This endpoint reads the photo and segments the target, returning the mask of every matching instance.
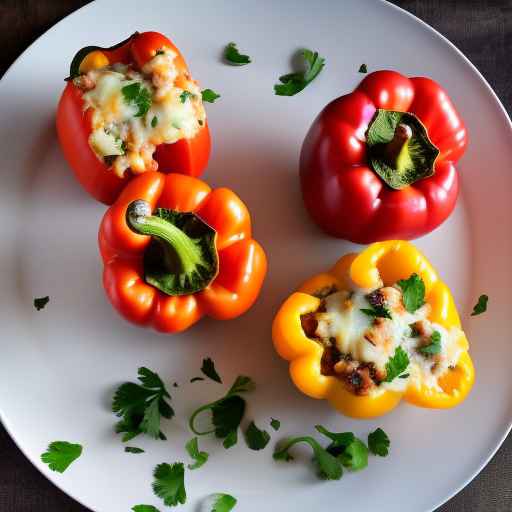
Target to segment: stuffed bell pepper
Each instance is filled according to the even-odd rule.
[[[300,156],[300,172],[303,200],[312,219],[329,235],[363,244],[392,239],[412,239],[428,233],[445,221],[455,207],[460,182],[455,165],[464,152],[467,144],[467,134],[464,124],[446,92],[433,80],[421,77],[408,78],[394,71],[378,71],[368,75],[352,93],[340,97],[329,103],[317,117],[305,138]]]
[[[107,204],[112,204],[126,184],[133,176],[149,171],[176,172],[198,177],[206,167],[210,152],[210,136],[200,88],[192,78],[184,59],[174,44],[159,32],[134,33],[126,40],[111,48],[85,47],[76,54],[70,65],[70,74],[57,109],[57,132],[64,155],[82,186],[96,199]]]
[[[302,392],[314,398],[325,399],[342,414],[357,418],[368,418],[385,414],[397,406],[402,399],[414,405],[430,408],[450,408],[463,401],[473,386],[474,372],[468,346],[451,293],[428,261],[413,245],[405,241],[387,241],[373,244],[360,253],[344,255],[332,269],[308,280],[283,303],[273,322],[273,338],[276,351],[288,361],[292,380]]]
[[[188,176],[171,173],[146,172],[132,180],[105,214],[99,230],[99,245],[104,264],[103,284],[110,301],[120,314],[133,323],[169,333],[185,330],[205,315],[218,319],[231,319],[240,315],[250,308],[259,294],[267,268],[266,257],[262,247],[252,238],[249,212],[242,202],[232,191],[222,188],[213,190],[201,180]]]

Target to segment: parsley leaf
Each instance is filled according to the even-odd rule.
[[[272,428],[276,431],[278,431],[280,427],[281,423],[279,420],[272,418],[270,424]]]
[[[156,467],[153,474],[154,480],[152,485],[154,493],[163,500],[166,506],[176,506],[179,504],[184,504],[186,501],[186,492],[184,484],[184,464],[180,462],[176,462],[172,466],[166,463],[162,463],[157,466]]]
[[[198,445],[198,438],[194,437],[186,443],[185,447],[187,451],[191,458],[195,460],[195,464],[189,464],[188,467],[191,470],[197,469],[206,463],[209,457],[208,452],[200,451]]]
[[[201,94],[202,96],[202,101],[205,102],[214,103],[217,99],[221,97],[221,96],[211,89],[204,89]]]
[[[405,307],[408,312],[413,313],[425,303],[425,286],[421,277],[414,272],[407,280],[399,280],[397,283],[402,290],[403,294],[402,299]]]
[[[485,295],[480,295],[480,296],[477,303],[473,308],[473,313],[472,311],[471,316],[475,316],[483,313],[487,311],[488,297],[488,296],[484,294]]]
[[[39,311],[45,307],[48,303],[50,299],[49,300],[49,296],[44,296],[46,297],[34,298],[33,304],[37,311]]]
[[[250,377],[244,376],[238,376],[229,391],[228,390],[228,395],[238,394],[240,393],[253,391],[255,388],[255,384]]]
[[[270,434],[265,430],[260,430],[252,420],[245,433],[245,439],[248,447],[253,450],[257,451],[265,448],[270,440]]]
[[[189,91],[186,90],[182,92],[179,97],[180,97],[181,103],[185,103],[188,98],[194,99],[195,95]]]
[[[146,452],[142,449],[137,447],[127,446],[126,446],[124,450],[126,453],[139,454]]]
[[[142,433],[147,434],[156,439],[166,439],[160,428],[161,417],[171,419],[174,415],[174,411],[166,400],[171,398],[163,382],[157,374],[144,366],[138,369],[138,378],[141,384],[129,382],[122,384],[117,390],[113,398],[112,411],[123,419],[116,424],[116,433],[125,433],[122,439],[124,443]]]
[[[157,508],[151,505],[136,505],[130,509],[134,512],[160,512]]]
[[[237,430],[233,430],[228,433],[228,435],[224,438],[223,445],[226,450],[227,449],[237,444],[238,438]]]
[[[219,383],[223,383],[215,368],[214,362],[213,362],[211,358],[207,358],[203,360],[203,361],[201,369],[202,373],[214,381]]]
[[[285,96],[293,96],[301,91],[315,79],[322,70],[325,64],[325,59],[319,56],[318,52],[313,52],[307,49],[303,49],[301,53],[308,68],[304,71],[286,74],[279,77],[280,84],[274,84],[274,90],[276,95]]]
[[[230,512],[235,506],[237,502],[236,498],[230,495],[226,494],[219,494],[214,495],[215,500],[212,507],[211,512]]]
[[[250,57],[247,55],[240,54],[234,42],[230,42],[225,48],[224,52],[224,56],[225,60],[231,64],[241,66],[239,65],[244,65],[250,63],[251,61]]]
[[[386,433],[380,428],[378,428],[374,431],[368,435],[368,446],[371,452],[376,455],[383,457],[387,456],[389,452],[390,440]]]
[[[397,377],[401,375],[407,368],[409,364],[409,358],[407,354],[402,347],[398,346],[395,351],[394,355],[390,358],[386,364],[386,375],[385,382],[391,382]]]
[[[125,86],[121,89],[124,99],[127,104],[133,104],[137,106],[138,110],[134,117],[141,117],[145,115],[148,111],[151,105],[152,101],[152,96],[150,91],[139,82],[134,82],[130,84]]]
[[[48,447],[47,451],[41,455],[41,461],[48,465],[50,470],[62,473],[77,459],[81,456],[83,449],[82,445],[78,444],[74,444],[64,441],[53,441]]]
[[[422,354],[427,355],[433,355],[437,354],[441,352],[441,335],[438,331],[434,331],[431,336],[429,345],[423,346],[418,349]]]
[[[335,449],[340,448],[345,448],[349,446],[355,439],[355,435],[351,432],[335,433],[329,431],[321,425],[316,425],[315,427],[318,432],[332,440],[332,442],[327,449],[332,455],[337,455],[341,452],[336,453]]]
[[[190,383],[193,383],[198,381],[202,381],[206,380],[202,377],[195,377],[191,379],[190,378]]]
[[[360,65],[358,72],[361,73],[366,73],[368,72],[367,67],[368,66],[364,63]]]
[[[371,307],[371,309],[362,308],[359,310],[368,316],[376,318],[385,318],[392,319],[391,315],[389,311],[385,306],[381,305],[376,305]]]
[[[368,466],[368,449],[366,445],[360,439],[356,437],[351,444],[346,447],[344,451],[339,457],[343,465],[351,470],[356,471],[363,469]]]

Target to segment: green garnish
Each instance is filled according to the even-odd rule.
[[[81,456],[83,449],[82,445],[78,444],[73,444],[66,441],[53,441],[48,447],[47,451],[40,456],[43,463],[48,464],[50,470],[57,472],[62,473],[77,459]]]
[[[409,377],[411,375],[408,373],[403,373],[405,374],[401,374],[398,378],[405,379]]]
[[[199,468],[206,463],[209,457],[208,452],[200,451],[198,445],[198,438],[194,437],[186,443],[185,447],[187,451],[191,458],[195,460],[194,464],[189,464],[187,469],[193,470]]]
[[[151,505],[136,505],[130,509],[134,512],[160,512],[157,508]]]
[[[327,437],[331,440],[331,444],[328,448],[328,452],[338,448],[345,448],[349,446],[355,439],[355,435],[351,432],[347,432],[337,433],[331,432],[321,425],[316,425],[315,428],[318,432]]]
[[[175,462],[172,466],[166,463],[162,463],[157,466],[154,471],[154,480],[152,485],[154,493],[163,500],[166,506],[176,506],[179,504],[184,504],[186,501],[186,492],[184,484],[184,464],[180,462]]]
[[[202,377],[196,376],[198,377],[195,377],[191,379],[190,378],[190,383],[193,383],[198,381],[202,381],[206,380]]]
[[[431,336],[429,344],[421,347],[420,346],[419,351],[423,354],[428,356],[431,355],[435,355],[440,353],[442,348],[441,345],[441,335],[438,331],[434,331]]]
[[[375,430],[368,435],[368,446],[371,452],[376,455],[383,457],[387,456],[389,452],[390,440],[388,436],[380,427]]]
[[[39,311],[45,307],[48,303],[50,299],[49,300],[49,296],[44,296],[46,297],[34,298],[33,304],[37,311]]]
[[[326,448],[327,452],[339,459],[344,466],[352,470],[357,470],[362,469],[367,466],[368,452],[366,445],[351,432],[334,433],[329,431],[321,425],[315,425],[316,430],[331,440],[331,444]]]
[[[368,66],[364,63],[360,65],[358,72],[361,73],[366,73],[368,72],[367,67]]]
[[[125,86],[121,89],[124,99],[127,104],[133,104],[137,106],[138,110],[134,117],[141,117],[145,115],[148,111],[152,103],[152,99],[151,92],[147,89],[139,82],[135,82]]]
[[[155,128],[156,127],[158,123],[158,119],[157,116],[154,116],[151,121],[151,127]]]
[[[279,77],[280,84],[274,84],[274,90],[276,95],[285,96],[293,96],[301,91],[315,79],[325,66],[325,59],[319,56],[318,52],[313,52],[307,49],[303,49],[301,52],[308,70],[283,75]]]
[[[147,368],[141,367],[138,371],[138,378],[141,384],[130,382],[122,384],[117,390],[113,398],[112,411],[122,418],[116,425],[116,433],[124,433],[122,440],[124,443],[142,433],[146,434],[156,439],[166,439],[160,428],[161,417],[171,419],[174,415],[174,411],[166,400],[171,398],[164,384],[158,375]]]
[[[248,447],[253,450],[257,451],[265,448],[270,440],[270,434],[265,430],[260,430],[252,420],[245,433],[245,439]]]
[[[126,453],[139,454],[146,452],[142,449],[137,447],[127,446],[126,446],[124,450]]]
[[[188,98],[189,98],[193,99],[195,96],[194,94],[186,90],[182,92],[179,97],[180,97],[181,103],[185,103]]]
[[[214,103],[217,99],[221,97],[221,96],[211,89],[204,89],[201,94],[202,94],[202,101],[205,102]]]
[[[270,424],[272,428],[276,431],[278,431],[280,427],[281,423],[279,420],[272,418],[271,419]]]
[[[201,369],[202,373],[214,381],[219,383],[223,383],[215,368],[215,365],[211,358],[205,358],[203,361]]]
[[[386,375],[385,382],[392,382],[395,378],[400,376],[407,368],[409,364],[409,358],[407,354],[402,347],[398,346],[395,351],[394,355],[390,358],[386,364]]]
[[[254,383],[249,377],[243,376],[238,376],[226,395],[218,400],[200,407],[191,416],[189,420],[189,426],[193,433],[199,436],[215,433],[216,437],[224,440],[223,444],[226,449],[237,443],[237,430],[245,412],[246,402],[239,394],[254,390]],[[198,431],[194,424],[196,418],[201,412],[211,410],[213,428],[206,431]]]
[[[413,324],[411,324],[409,325],[410,329],[410,334],[409,336],[414,338],[420,336],[420,333],[416,326]]]
[[[477,303],[473,308],[473,313],[472,311],[471,316],[475,316],[483,313],[487,311],[488,297],[488,296],[484,294],[485,295],[480,295],[480,296]]]
[[[232,496],[227,494],[223,494],[219,493],[214,496],[215,500],[212,506],[211,512],[230,512],[235,506],[237,502],[236,498]]]
[[[407,280],[400,280],[396,283],[403,291],[402,300],[405,307],[408,312],[413,313],[417,311],[425,302],[425,286],[421,277],[414,272]]]
[[[241,66],[239,65],[244,65],[250,63],[251,61],[250,57],[247,55],[240,54],[234,42],[230,42],[225,48],[224,52],[224,56],[225,60],[231,64]]]
[[[376,318],[385,318],[392,319],[390,311],[384,306],[382,305],[374,305],[376,306],[371,306],[371,308],[362,308],[359,310],[368,316]]]

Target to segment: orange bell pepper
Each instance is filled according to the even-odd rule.
[[[379,416],[388,412],[398,405],[402,398],[407,402],[418,406],[430,408],[450,408],[462,402],[471,390],[474,380],[474,368],[468,352],[468,342],[463,334],[458,342],[463,350],[457,364],[438,379],[441,391],[411,381],[404,391],[378,390],[365,396],[356,395],[347,388],[340,378],[321,374],[322,346],[314,340],[306,336],[301,324],[301,316],[316,311],[321,303],[318,293],[334,286],[339,290],[372,289],[395,284],[398,280],[406,279],[414,272],[421,277],[425,285],[425,301],[432,307],[428,319],[448,329],[462,326],[449,288],[440,280],[438,275],[426,258],[408,241],[387,241],[373,244],[358,254],[346,254],[328,272],[317,275],[308,280],[283,303],[274,320],[272,334],[275,348],[279,355],[290,362],[289,369],[292,380],[303,393],[314,398],[328,400],[333,407],[345,415],[357,418],[367,418]]]
[[[159,331],[170,333],[185,330],[205,315],[218,319],[231,319],[240,315],[250,308],[259,294],[267,268],[266,256],[261,246],[252,238],[250,217],[247,208],[233,192],[224,188],[213,190],[201,180],[185,175],[148,172],[133,179],[105,214],[99,230],[99,245],[104,264],[103,284],[109,300],[122,316],[135,324],[152,327]]]

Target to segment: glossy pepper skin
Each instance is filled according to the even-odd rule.
[[[128,169],[123,178],[116,176],[91,148],[88,141],[91,131],[92,109],[84,111],[81,90],[69,79],[59,102],[57,111],[56,124],[60,144],[66,159],[73,170],[76,178],[87,192],[99,201],[110,206],[133,176]],[[168,38],[157,32],[144,32],[134,34],[118,47],[99,51],[92,51],[85,57],[80,65],[81,72],[115,63],[132,63],[137,70],[154,57],[158,50],[165,47],[174,51],[178,55],[174,61],[179,72],[188,72],[188,68],[182,55],[173,43]],[[207,165],[211,149],[211,140],[207,121],[193,139],[182,139],[173,144],[163,144],[157,147],[154,157],[158,163],[160,172],[175,172],[193,176],[200,176]]]
[[[459,178],[455,165],[464,152],[467,144],[467,133],[463,122],[445,91],[432,79],[420,77],[408,78],[394,71],[377,71],[366,76],[354,92],[337,98],[326,106],[314,121],[304,141],[300,158],[300,175],[304,205],[315,223],[330,235],[363,244],[392,239],[414,239],[431,231],[445,221],[454,208],[459,190]],[[435,162],[433,175],[415,182],[401,190],[392,189],[370,168],[365,134],[377,108],[414,113],[424,125],[432,142],[440,152]]]
[[[404,241],[388,241],[373,244],[358,254],[346,254],[328,272],[317,275],[307,281],[283,303],[273,322],[273,342],[279,355],[290,362],[289,369],[292,380],[303,393],[317,399],[325,399],[340,412],[353,418],[369,418],[383,415],[397,406],[402,399],[414,405],[430,408],[450,408],[463,401],[471,389],[474,381],[474,368],[467,350],[468,344],[464,335],[460,340],[463,351],[456,366],[439,379],[442,392],[424,386],[418,387],[411,381],[405,392],[384,391],[374,395],[360,396],[351,393],[337,377],[321,375],[321,361],[323,350],[320,344],[306,336],[301,325],[301,315],[316,311],[322,301],[314,295],[323,288],[334,286],[341,290],[357,287],[367,289],[391,285],[416,273],[423,279],[426,289],[425,301],[431,306],[430,320],[447,328],[460,327],[460,320],[450,291],[424,256],[411,243]]]
[[[161,332],[172,333],[187,329],[205,315],[214,318],[224,320],[235,318],[248,310],[258,297],[267,269],[266,257],[262,247],[251,237],[251,223],[248,210],[239,198],[230,190],[223,188],[213,190],[201,180],[180,174],[164,174],[156,172],[146,172],[135,178],[125,187],[118,199],[105,213],[99,232],[99,246],[104,265],[103,283],[108,298],[117,311],[129,321],[142,326],[150,326]],[[183,212],[193,212],[217,231],[216,244],[219,262],[219,272],[213,282],[202,291],[187,295],[169,296],[144,281],[143,260],[144,252],[151,240],[150,236],[139,235],[130,230],[125,216],[129,203],[139,199],[147,200],[153,208],[166,208]]]

